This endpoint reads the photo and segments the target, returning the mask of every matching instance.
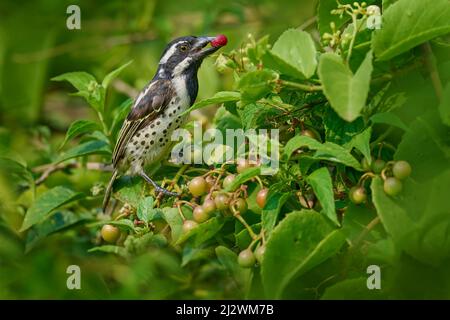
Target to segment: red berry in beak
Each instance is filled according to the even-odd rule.
[[[226,45],[228,40],[227,40],[226,36],[221,34],[221,35],[216,36],[216,38],[210,42],[213,47],[224,46]]]

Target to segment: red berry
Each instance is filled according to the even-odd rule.
[[[267,201],[267,198],[269,190],[270,189],[264,188],[257,193],[256,200],[257,205],[262,209],[264,208]]]
[[[224,46],[226,45],[228,40],[227,39],[225,35],[221,34],[219,35],[217,35],[216,38],[211,41],[211,44],[213,47]]]

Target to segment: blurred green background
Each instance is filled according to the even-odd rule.
[[[77,119],[88,119],[94,117],[83,98],[68,95],[73,91],[69,84],[50,81],[54,76],[73,71],[86,71],[101,79],[110,71],[127,62],[133,60],[108,92],[107,107],[114,108],[141,89],[152,77],[165,44],[175,37],[185,35],[213,35],[222,33],[228,36],[229,43],[225,50],[238,49],[250,32],[257,38],[270,33],[272,41],[287,28],[300,26],[311,21],[318,1],[265,0],[243,1],[213,0],[195,1],[119,0],[97,1],[55,1],[51,0],[19,1],[3,0],[0,4],[0,154],[16,159],[32,168],[49,162],[57,147],[61,142],[70,123]],[[86,251],[93,246],[91,234],[81,235],[75,228],[50,237],[26,254],[21,236],[17,231],[30,200],[29,191],[17,199],[15,182],[1,177],[0,182],[0,298],[13,299],[20,298],[43,299],[66,298],[121,298],[134,299],[159,298],[240,298],[232,282],[217,280],[223,271],[219,265],[210,264],[196,271],[181,267],[177,256],[169,251],[155,251],[126,262],[111,255],[97,255]],[[231,75],[219,75],[214,68],[214,58],[208,58],[199,72],[200,88],[198,99],[210,96],[218,90],[231,90]],[[64,173],[55,174],[47,184],[71,183],[86,191],[97,181],[106,179],[105,174],[76,170],[68,182]],[[82,272],[82,290],[68,290],[66,286],[66,267],[73,264],[80,265]],[[72,3],[81,7],[81,30],[66,29],[67,8]],[[107,283],[111,278],[118,286],[113,291]],[[193,272],[202,273],[193,283]]]

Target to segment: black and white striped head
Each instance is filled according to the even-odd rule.
[[[161,78],[172,78],[186,74],[196,74],[204,58],[209,55],[217,51],[221,47],[213,47],[205,48],[211,41],[215,39],[214,37],[204,37],[186,36],[175,39],[168,44],[161,57],[156,77]]]

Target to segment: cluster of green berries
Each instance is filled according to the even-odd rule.
[[[254,252],[249,248],[246,249],[241,251],[238,256],[238,264],[242,267],[246,268],[250,268],[254,266],[257,261],[260,265],[262,262],[262,260],[266,249],[266,245],[261,245],[256,248]]]
[[[380,174],[384,181],[383,189],[386,194],[390,196],[396,196],[402,191],[403,187],[402,181],[411,175],[412,169],[409,163],[403,160],[386,162],[381,159],[373,160],[371,166],[365,158],[361,162],[364,171],[373,173],[374,174]],[[367,197],[367,192],[363,185],[359,184],[351,188],[349,193],[349,197],[352,202],[356,204],[360,204],[366,201]]]

